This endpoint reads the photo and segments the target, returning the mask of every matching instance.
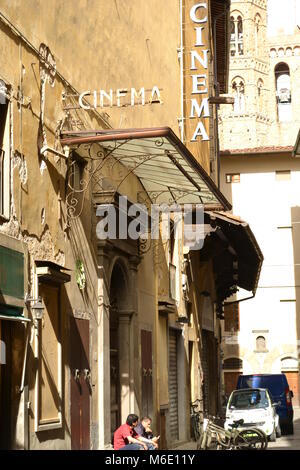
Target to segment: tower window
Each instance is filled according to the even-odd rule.
[[[245,89],[244,80],[239,77],[237,77],[233,80],[232,85],[232,91],[234,98],[233,110],[235,114],[236,113],[241,114],[245,112]]]
[[[241,15],[237,13],[233,14],[233,16],[231,16],[230,21],[230,46],[231,56],[237,56],[242,55],[244,54],[243,47],[243,22],[242,17]]]
[[[239,183],[240,181],[240,174],[238,173],[236,174],[226,174],[226,183]]]
[[[275,68],[275,73],[276,95],[277,105],[278,119],[280,122],[289,121],[292,119],[291,106],[291,94],[290,75],[289,66],[285,63],[278,63]]]
[[[256,339],[256,352],[266,352],[266,340],[264,336],[258,336]]]

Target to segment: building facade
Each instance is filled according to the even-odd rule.
[[[291,157],[299,126],[298,108],[300,95],[297,86],[299,79],[299,30],[297,26],[297,2],[288,2],[281,18],[276,13],[276,1],[233,1],[231,7],[231,51],[229,81],[234,103],[232,109],[223,108],[220,115],[221,163],[221,189],[232,203],[234,212],[249,222],[264,254],[264,262],[255,299],[225,306],[224,341],[224,367],[225,387],[228,394],[236,385],[238,373],[286,373],[290,386],[294,393],[293,405],[299,405],[299,318],[298,291],[299,287],[298,258],[298,215],[299,196],[297,188],[299,176],[299,163]],[[247,296],[241,291],[236,298],[241,299]]]
[[[230,269],[224,285],[218,286],[217,277],[222,277],[222,258],[219,266],[213,262],[213,247],[207,237],[197,250],[176,234],[176,221],[172,215],[173,230],[165,239],[161,231],[156,239],[127,236],[136,212],[136,204],[142,204],[147,217],[153,204],[181,204],[200,205],[209,233],[212,228],[210,211],[229,210],[231,206],[216,185],[218,161],[216,109],[208,100],[218,92],[227,92],[228,2],[214,0],[209,2],[182,1],[120,2],[96,1],[79,3],[75,12],[71,0],[50,5],[18,2],[2,4],[0,15],[1,141],[1,330],[1,430],[2,448],[49,449],[111,449],[113,431],[132,413],[152,416],[154,429],[161,435],[161,447],[165,448],[190,439],[190,401],[205,396],[208,409],[218,410],[221,392],[216,385],[220,372],[220,306],[232,287],[240,283],[239,274]],[[118,234],[103,235],[104,220],[111,212],[115,216],[113,228]],[[259,255],[257,269],[249,278],[254,284],[259,268]],[[247,236],[249,249],[255,243]],[[32,22],[33,11],[39,21]],[[209,290],[210,297],[200,294]]]

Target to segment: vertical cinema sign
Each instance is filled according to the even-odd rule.
[[[189,13],[189,18],[193,27],[193,33],[191,45],[189,67],[191,79],[191,90],[189,116],[191,120],[191,142],[202,141],[208,141],[209,137],[206,129],[204,125],[205,119],[210,117],[208,98],[208,56],[209,50],[207,49],[208,37],[208,11],[206,2],[199,2],[191,6]]]

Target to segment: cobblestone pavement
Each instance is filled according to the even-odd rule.
[[[282,436],[275,441],[277,442],[268,442],[268,449],[277,450],[300,450],[300,408],[294,408],[294,435]],[[191,441],[186,443],[181,444],[176,447],[172,448],[172,450],[196,450],[196,442]]]
[[[300,450],[300,408],[294,408],[294,435],[282,436],[272,443],[270,442],[268,446],[269,449],[280,450]]]

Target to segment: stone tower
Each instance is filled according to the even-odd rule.
[[[300,124],[297,113],[300,103],[300,93],[295,84],[300,82],[300,75],[299,56],[300,52],[299,41],[300,32],[296,24],[288,30],[280,27],[280,22],[274,24],[275,14],[271,15],[270,6],[274,7],[276,3],[271,0],[231,0],[231,47],[229,85],[229,95],[235,98],[234,106],[222,106],[220,113],[220,149],[225,150],[242,149],[262,147],[280,147],[294,144]]]

